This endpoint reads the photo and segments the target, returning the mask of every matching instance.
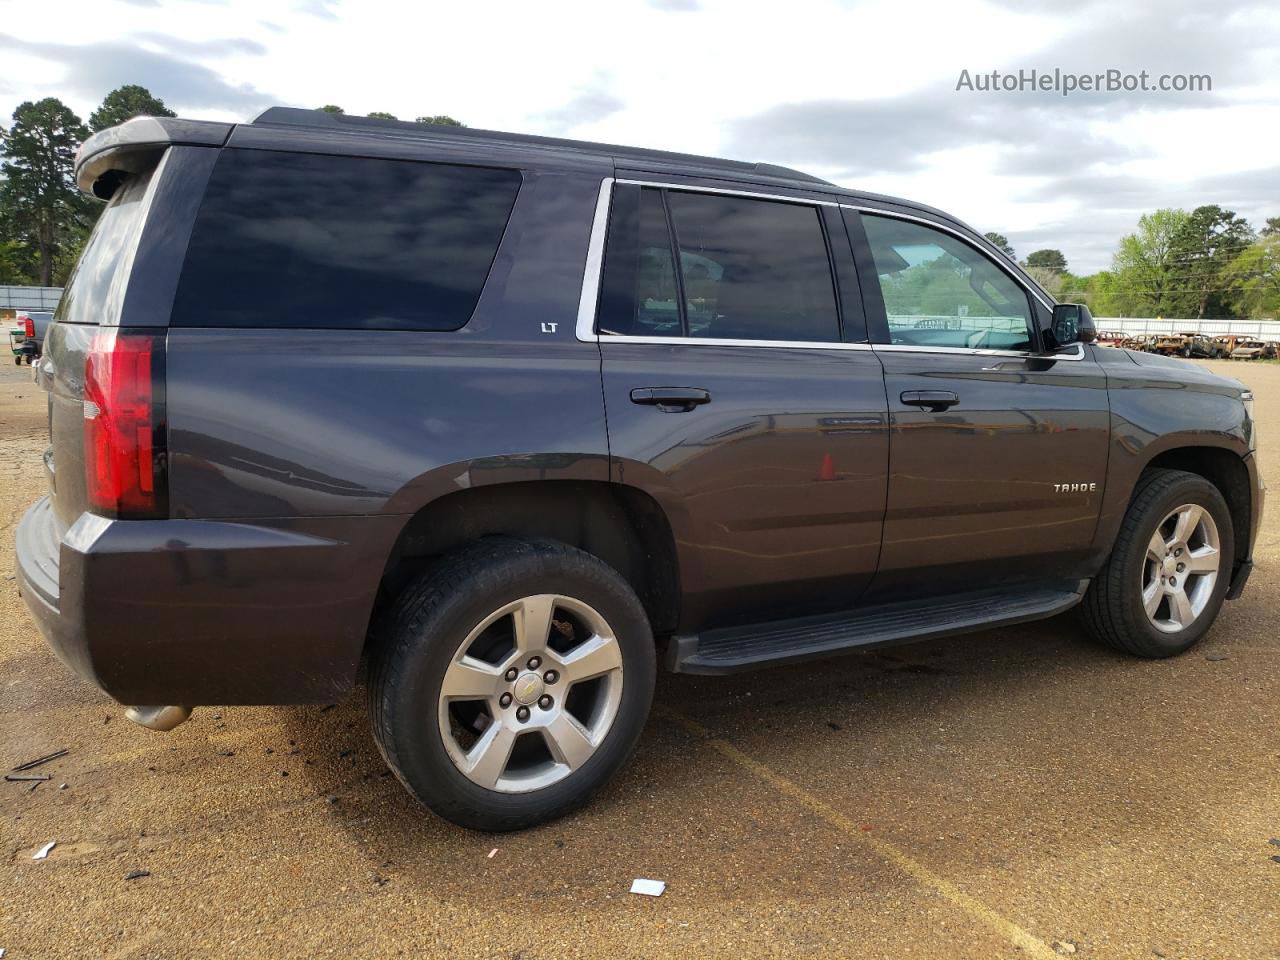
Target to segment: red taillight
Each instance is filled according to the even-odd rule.
[[[23,322],[25,330],[25,337],[28,339],[35,339],[35,327],[33,319],[29,317],[23,317]]]
[[[86,356],[84,389],[85,455],[89,506],[97,512],[114,517],[152,517],[160,515],[165,507],[163,492],[163,432],[157,394],[163,387],[163,340],[152,333],[131,333],[112,328],[98,331]]]

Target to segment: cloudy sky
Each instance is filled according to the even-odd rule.
[[[1145,210],[1214,202],[1234,208],[1257,225],[1280,212],[1280,5],[1271,0],[1150,0],[1124,8],[1113,0],[806,0],[766,4],[740,0],[596,0],[442,3],[377,0],[94,0],[87,2],[0,0],[0,116],[24,100],[58,95],[85,117],[115,85],[143,83],[185,117],[244,120],[268,105],[342,104],[350,114],[386,109],[402,118],[445,112],[477,127],[557,135],[788,164],[843,184],[916,199],[947,209],[979,228],[1006,233],[1021,256],[1040,247],[1059,247],[1077,272],[1105,268],[1118,239]],[[1211,75],[1212,92],[1084,93],[956,91],[961,73],[1056,69],[1085,75],[1105,71]]]

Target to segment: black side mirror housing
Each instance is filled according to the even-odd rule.
[[[1077,343],[1090,343],[1096,341],[1097,329],[1088,306],[1081,304],[1057,304],[1053,307],[1050,328],[1046,333],[1047,346],[1051,350]]]

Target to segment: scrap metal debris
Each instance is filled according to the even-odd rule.
[[[34,768],[52,760],[59,758],[68,754],[69,749],[64,748],[49,754],[21,764],[12,768],[16,772],[28,770]]]
[[[641,878],[635,878],[630,889],[630,893],[656,897],[661,897],[665,889],[665,882]]]
[[[37,782],[50,780],[52,776],[46,775],[5,775],[4,780],[12,782],[26,782],[35,781]]]
[[[47,858],[50,852],[56,845],[57,840],[49,842],[38,850],[32,857],[32,860],[43,860]]]

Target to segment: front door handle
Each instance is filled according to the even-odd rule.
[[[919,391],[904,391],[901,395],[901,402],[905,405],[927,408],[934,412],[940,412],[958,403],[959,399],[957,394],[950,391],[927,390]]]
[[[703,388],[680,387],[648,387],[644,388],[634,388],[629,392],[632,403],[657,406],[662,412],[688,412],[698,405],[710,402],[711,398],[709,392]]]

